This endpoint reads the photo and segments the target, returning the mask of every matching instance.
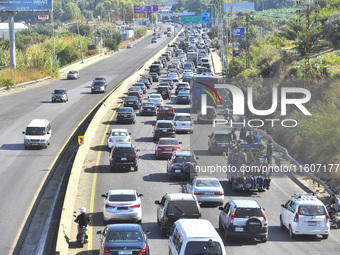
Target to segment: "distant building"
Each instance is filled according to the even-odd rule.
[[[3,38],[9,38],[9,24],[7,23],[0,23],[0,37]],[[30,27],[27,24],[23,23],[14,23],[14,27],[15,33],[22,30],[22,29],[26,29]]]

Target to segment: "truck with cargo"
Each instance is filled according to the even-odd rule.
[[[271,167],[266,163],[265,146],[261,143],[248,144],[244,142],[238,145],[239,146],[233,143],[229,143],[229,148],[227,160],[228,160],[227,177],[231,186],[233,191],[238,190],[262,191],[269,190],[271,173]],[[237,165],[239,153],[239,149],[240,151],[244,150],[247,156],[247,161],[241,166]]]
[[[193,62],[195,66],[195,68],[197,67],[197,63],[198,59],[197,52],[187,52],[187,62]]]

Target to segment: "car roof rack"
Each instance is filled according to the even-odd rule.
[[[313,200],[318,198],[315,193],[295,193],[293,197],[295,197],[297,199],[308,199]]]

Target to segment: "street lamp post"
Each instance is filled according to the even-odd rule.
[[[84,63],[83,57],[82,46],[81,41],[79,28],[78,17],[78,3],[79,1],[77,0],[76,3],[76,12],[75,10],[76,18],[77,29],[79,41],[81,53],[81,57],[82,61],[81,63]]]

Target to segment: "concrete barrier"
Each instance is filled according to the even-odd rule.
[[[64,201],[60,221],[57,240],[56,251],[64,255],[68,254],[68,250],[69,246],[68,242],[70,237],[73,220],[73,214],[78,185],[80,176],[82,172],[84,162],[92,141],[96,135],[96,131],[107,112],[111,110],[112,105],[117,101],[119,97],[123,96],[130,86],[140,78],[140,75],[145,73],[145,68],[141,68],[141,69],[126,79],[120,84],[112,92],[93,108],[93,111],[102,101],[106,101],[101,106],[93,118],[84,136],[84,145],[80,146],[76,155],[73,165],[68,183]],[[152,57],[143,64],[143,67],[151,65],[163,52],[168,47],[166,45]],[[180,30],[175,38],[170,43],[170,44],[177,39],[178,35],[182,30]]]

